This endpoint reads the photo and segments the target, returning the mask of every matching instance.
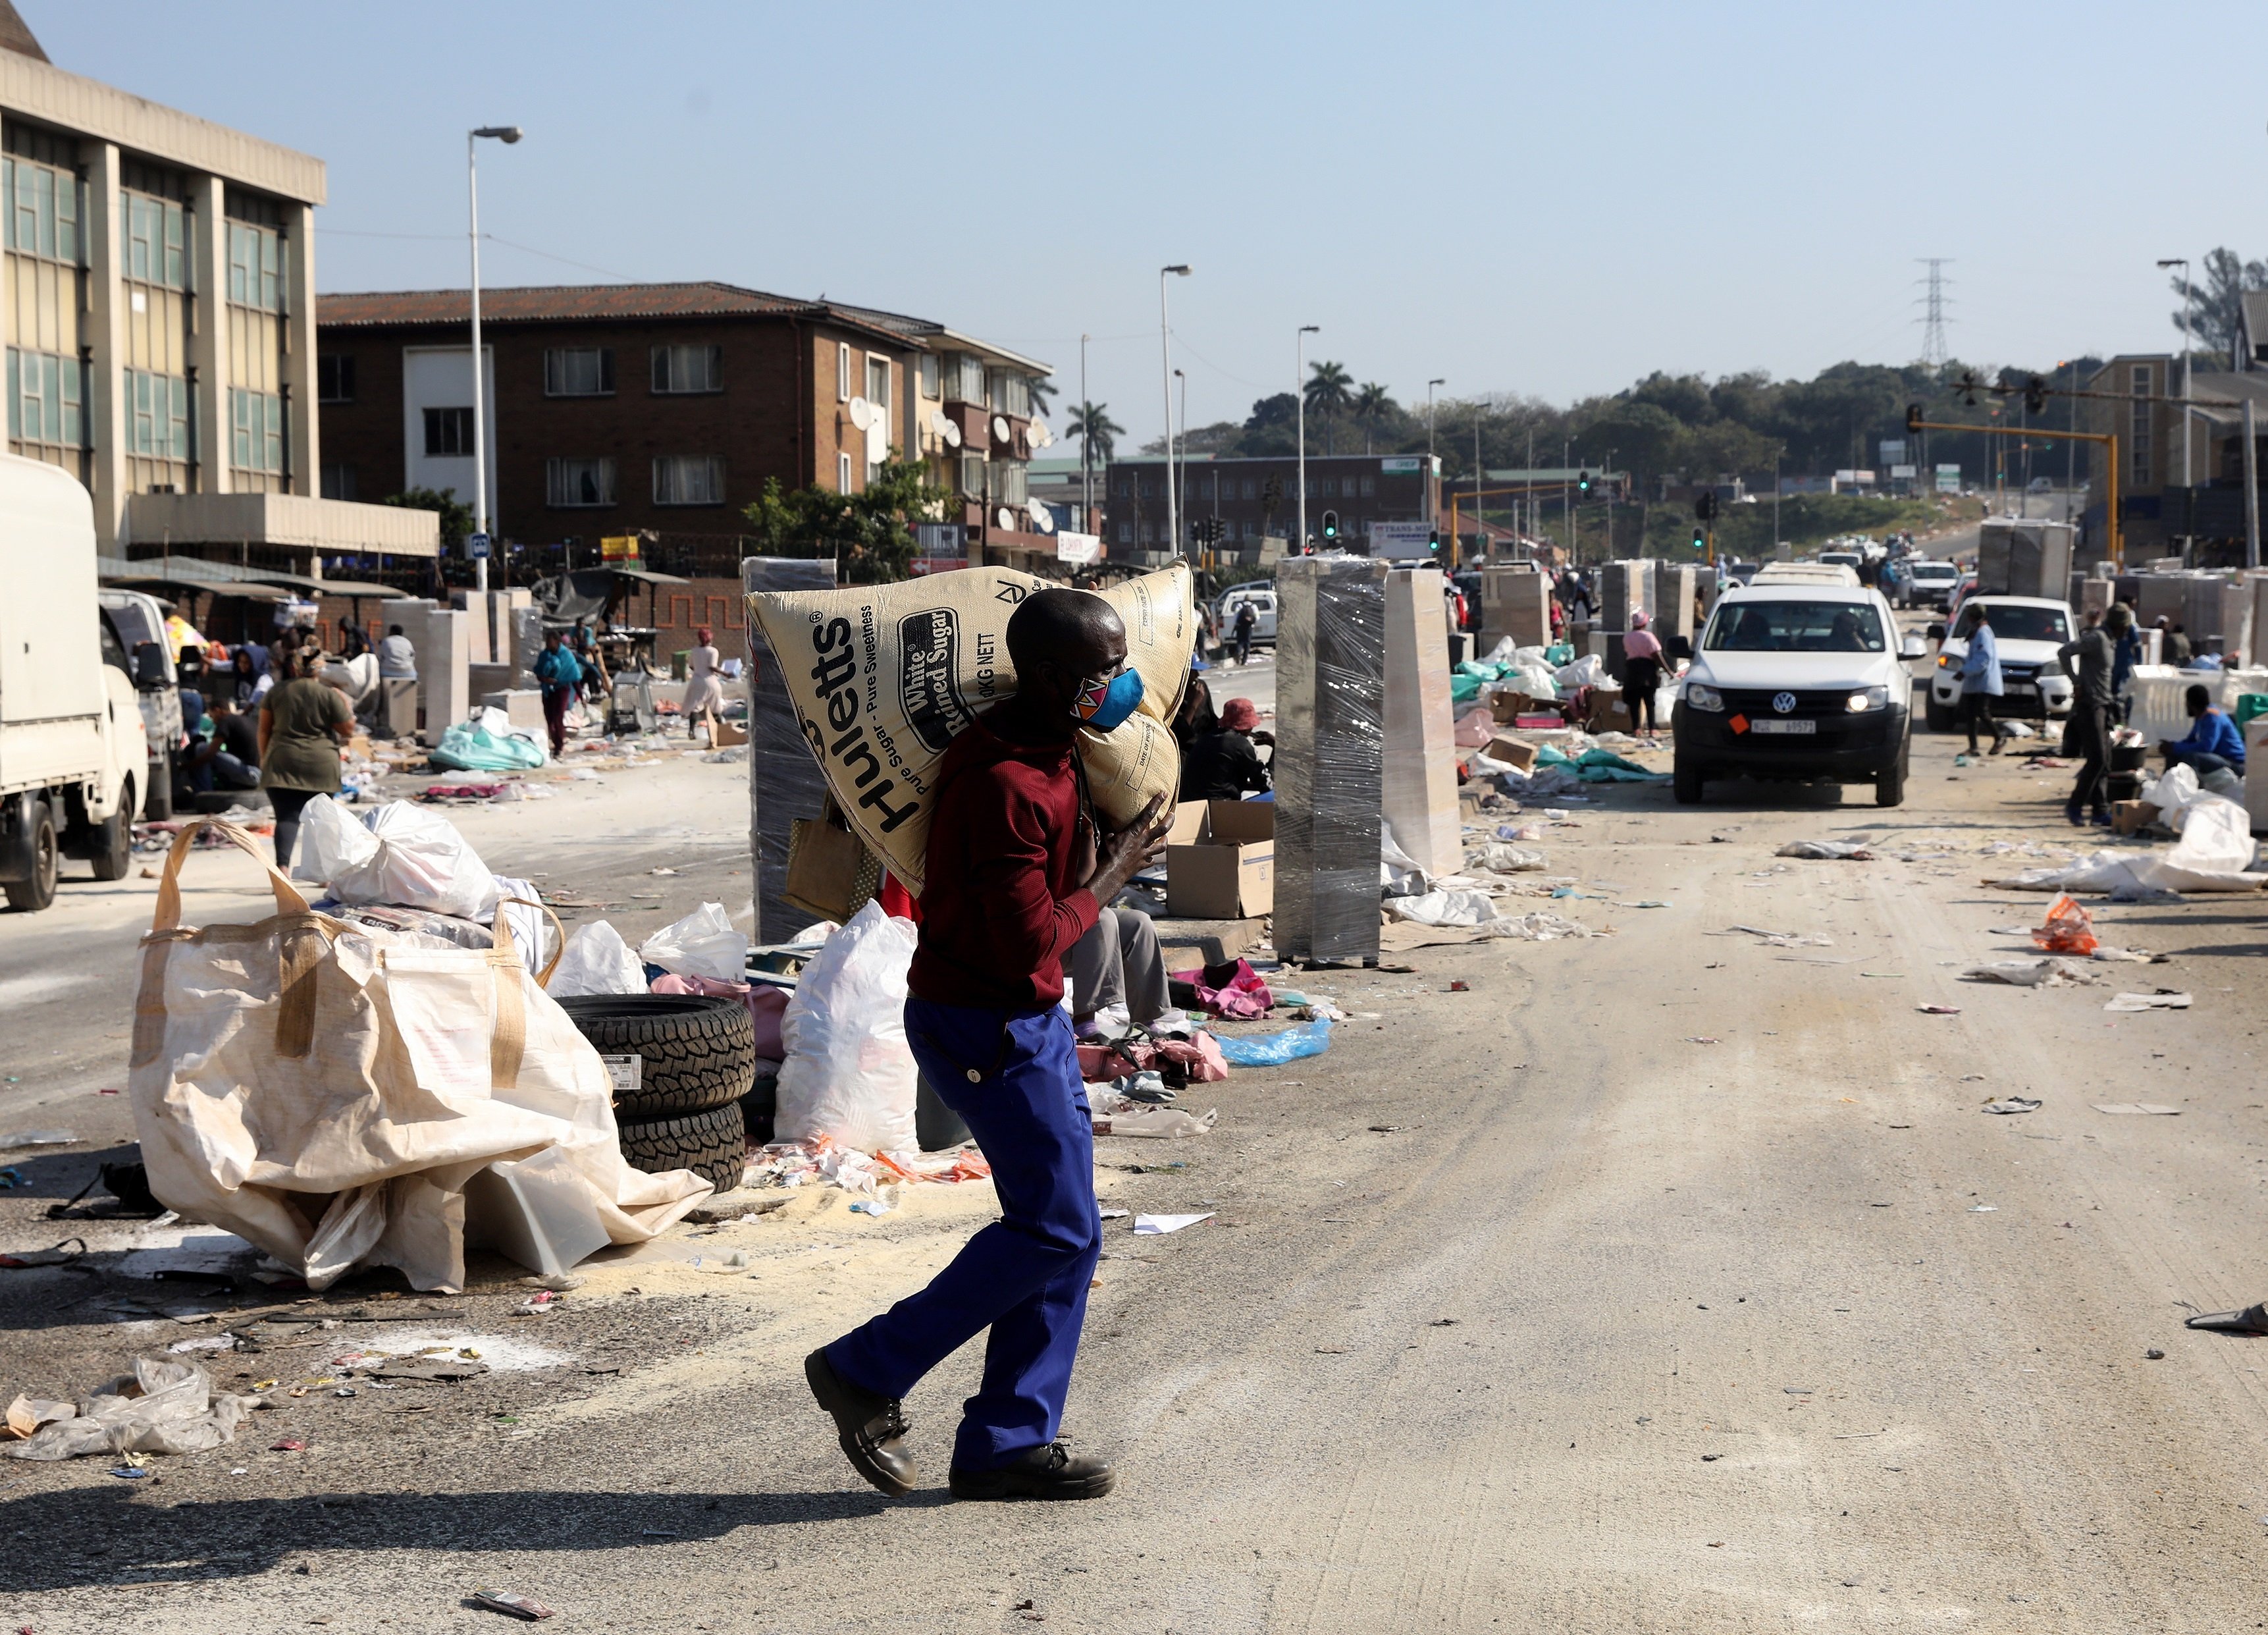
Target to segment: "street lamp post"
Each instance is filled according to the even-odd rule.
[[[1186,514],[1186,394],[1187,379],[1185,372],[1176,366],[1172,372],[1179,388],[1179,423],[1182,449],[1179,468],[1176,498],[1182,512]],[[1174,549],[1177,555],[1185,554],[1185,546],[1177,535]],[[1169,423],[1169,436],[1173,429]]]
[[[1428,523],[1438,523],[1438,496],[1434,475],[1436,463],[1435,448],[1435,409],[1434,388],[1446,382],[1446,378],[1434,378],[1427,381],[1428,463],[1425,476],[1425,489],[1428,497]]]
[[[1089,423],[1081,434],[1082,453],[1082,504],[1080,532],[1086,532],[1092,525],[1093,514],[1091,483],[1092,471],[1091,451],[1092,430],[1092,410],[1088,394],[1086,361],[1089,335],[1083,334],[1080,337],[1081,416]]]
[[[1189,276],[1192,269],[1189,264],[1172,264],[1160,269],[1161,383],[1163,389],[1166,425],[1166,482],[1168,507],[1167,541],[1175,555],[1180,553],[1179,518],[1174,483],[1173,425],[1172,380],[1173,371],[1170,360],[1170,330],[1166,279],[1170,276]]]
[[[491,126],[470,129],[468,138],[468,163],[470,262],[470,340],[473,387],[473,431],[475,534],[482,539],[484,550],[494,549],[486,542],[490,527],[485,467],[485,414],[481,328],[479,247],[475,151],[477,139],[493,138],[512,145],[521,140],[523,132],[518,126]],[[489,579],[488,556],[476,557],[476,578],[478,591],[486,593]]]
[[[1321,332],[1319,325],[1299,326],[1295,344],[1295,401],[1297,417],[1297,536],[1294,554],[1304,554],[1307,546],[1307,489],[1305,477],[1304,392],[1304,338],[1307,334]]]
[[[2188,401],[2191,394],[2191,368],[2192,335],[2191,322],[2192,291],[2190,277],[2190,263],[2186,258],[2163,258],[2156,263],[2160,269],[2179,267],[2183,300],[2181,327],[2183,341],[2181,414],[2183,463],[2182,482],[2188,507],[2184,515],[2184,541],[2193,539],[2194,496],[2189,492],[2193,482],[2191,456],[2191,409]]]

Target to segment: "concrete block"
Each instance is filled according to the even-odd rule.
[[[548,730],[539,690],[512,689],[491,691],[479,696],[483,706],[504,711],[515,728],[531,731],[540,735]]]
[[[437,744],[443,731],[468,716],[470,705],[468,678],[469,615],[459,610],[433,608],[424,614],[425,639],[418,650],[418,677],[423,705],[423,742]]]
[[[533,664],[542,648],[542,615],[541,608],[525,605],[515,607],[512,612],[512,657],[515,688],[534,686]]]
[[[1305,960],[1376,959],[1381,925],[1378,891],[1384,767],[1383,724],[1387,565],[1362,559],[1286,559],[1278,568],[1277,804],[1278,807],[1274,923],[1277,948],[1287,958]]]
[[[1694,611],[1697,575],[1690,563],[1656,563],[1652,574],[1653,593],[1649,608],[1650,627],[1658,638],[1666,643],[1675,637],[1691,640],[1695,635]]]
[[[1508,636],[1520,646],[1546,646],[1550,640],[1550,585],[1546,576],[1528,567],[1492,567],[1483,570],[1482,594],[1484,633],[1480,652],[1488,652],[1498,637]]]
[[[490,693],[506,690],[513,685],[513,667],[508,664],[474,661],[468,666],[467,687],[468,698],[482,699]]]
[[[1429,873],[1460,873],[1463,860],[1454,768],[1455,746],[1449,667],[1442,627],[1436,615],[1442,599],[1442,574],[1436,569],[1394,570],[1388,577],[1385,592],[1383,814],[1402,849]]]
[[[452,603],[454,609],[467,615],[467,642],[468,663],[474,665],[485,665],[490,662],[493,650],[490,631],[489,598],[477,591],[460,590],[453,593]]]

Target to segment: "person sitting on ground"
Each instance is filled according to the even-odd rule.
[[[2192,683],[2185,691],[2185,706],[2194,724],[2189,734],[2179,741],[2161,741],[2159,748],[2169,770],[2176,765],[2190,765],[2200,778],[2223,770],[2241,777],[2244,775],[2246,756],[2242,735],[2225,713],[2211,704],[2207,687]]]
[[[406,636],[401,623],[390,625],[388,634],[377,644],[381,679],[410,681],[417,678],[415,646]]]
[[[1649,630],[1647,615],[1640,610],[1631,615],[1631,628],[1623,637],[1624,674],[1623,696],[1630,723],[1630,731],[1635,735],[1653,738],[1659,729],[1653,704],[1664,672],[1662,643]],[[1643,731],[1640,726],[1641,713],[1646,723]]]
[[[1106,1042],[1119,1035],[1102,1022],[1099,1013],[1112,1006],[1123,1006],[1132,1027],[1146,1029],[1161,1020],[1182,1021],[1183,1014],[1171,1006],[1167,976],[1153,920],[1139,909],[1101,906],[1096,922],[1064,957],[1064,969],[1071,986],[1074,1032],[1081,1042]]]
[[[1270,787],[1270,769],[1256,754],[1255,745],[1274,746],[1272,734],[1256,732],[1257,709],[1250,698],[1232,698],[1221,708],[1219,729],[1198,736],[1184,758],[1182,800],[1240,799],[1248,792],[1263,792]]]
[[[559,630],[546,631],[543,648],[534,662],[534,671],[541,687],[541,699],[553,757],[563,755],[565,738],[565,715],[583,678],[583,670],[574,653],[563,645]]]
[[[1191,677],[1170,727],[1183,755],[1185,779],[1187,757],[1197,739],[1219,729],[1220,718],[1211,700],[1209,685],[1202,677]]]
[[[239,709],[233,696],[224,690],[211,701],[210,712],[194,730],[198,735],[181,769],[192,788],[201,792],[217,787],[229,790],[248,790],[261,786],[258,735],[251,718]]]
[[[1981,602],[1976,606],[1975,625],[1968,638],[1968,647],[1962,664],[1961,716],[1968,733],[1968,754],[1979,754],[1978,733],[1981,727],[1989,732],[1992,699],[2004,696],[2004,679],[1997,651],[1997,642],[1990,622],[1990,608]],[[1994,733],[1993,753],[1998,754],[2001,740]]]

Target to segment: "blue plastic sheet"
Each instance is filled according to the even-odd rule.
[[[1233,1066],[1283,1065],[1292,1061],[1323,1053],[1329,1047],[1330,1024],[1328,1020],[1318,1020],[1267,1035],[1238,1038],[1219,1037],[1218,1041],[1224,1060]]]
[[[525,770],[542,766],[549,760],[544,748],[531,738],[518,733],[500,734],[490,733],[476,719],[456,723],[446,729],[438,746],[429,755],[432,766],[447,770],[495,772]]]

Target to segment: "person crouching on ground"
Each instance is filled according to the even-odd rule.
[[[2159,748],[2169,770],[2178,765],[2189,765],[2201,778],[2217,771],[2228,771],[2242,778],[2245,772],[2245,748],[2242,733],[2224,713],[2211,704],[2207,688],[2194,683],[2185,689],[2185,706],[2194,723],[2189,734],[2179,741],[2161,741]]]
[[[539,681],[552,755],[556,759],[563,753],[565,740],[565,715],[583,678],[583,668],[573,652],[563,645],[560,631],[553,630],[545,633],[543,650],[534,661],[534,671]]]
[[[1229,699],[1222,707],[1216,730],[1197,735],[1184,758],[1182,795],[1183,800],[1241,799],[1248,793],[1263,792],[1270,787],[1270,768],[1258,758],[1255,746],[1273,747],[1272,734],[1257,732],[1257,708],[1249,698]]]
[[[1109,604],[1084,592],[1053,587],[1028,596],[1009,619],[1005,641],[1018,678],[1015,696],[987,711],[954,739],[937,771],[917,947],[909,971],[905,1032],[924,1078],[967,1123],[991,1167],[1003,1219],[980,1231],[925,1288],[806,1357],[806,1377],[854,1469],[879,1491],[902,1497],[919,1482],[902,1400],[939,1362],[990,1326],[982,1387],[964,1405],[948,1478],[956,1499],[1085,1499],[1108,1493],[1115,1477],[1107,1462],[1067,1450],[1058,1434],[1101,1237],[1089,1109],[1063,994],[1063,961],[1133,874],[1162,854],[1165,828],[1155,797],[1126,828],[1106,831],[1091,805],[1075,739],[1081,725],[1108,732],[1140,702],[1140,676],[1126,667],[1126,630]]]

